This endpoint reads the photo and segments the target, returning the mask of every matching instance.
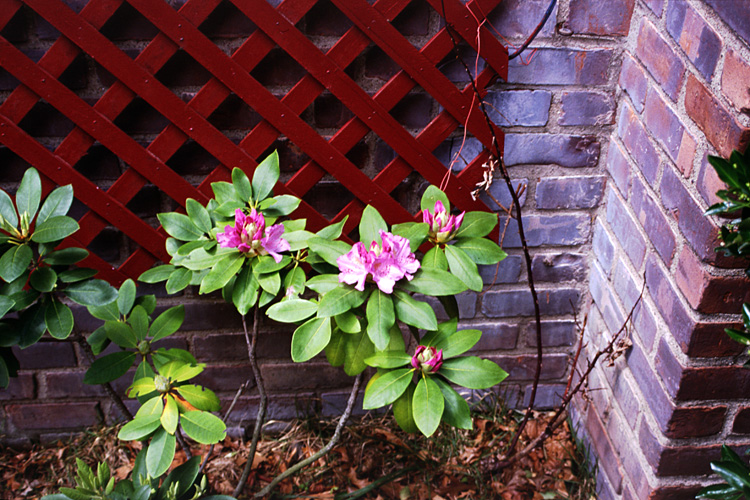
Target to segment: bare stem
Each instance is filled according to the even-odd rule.
[[[189,447],[185,441],[181,431],[178,426],[175,433],[176,439],[178,443],[183,450],[188,460],[192,459],[192,454]]]
[[[268,485],[255,495],[255,498],[266,498],[277,484],[281,481],[324,456],[337,444],[340,438],[342,430],[350,416],[362,381],[362,374],[360,373],[355,379],[347,404],[346,408],[339,421],[335,430],[334,434],[328,443],[320,450],[311,456],[299,462],[274,478]]]
[[[225,424],[226,423],[234,408],[239,398],[251,381],[246,380],[238,389],[233,399],[222,420]],[[212,453],[215,447],[215,443],[210,445],[210,447],[204,458],[202,463],[199,469],[199,474],[203,472]]]
[[[238,497],[242,491],[251,471],[257,446],[265,419],[267,404],[267,398],[261,372],[257,363],[256,355],[256,351],[259,323],[259,309],[257,305],[254,309],[253,321],[252,338],[249,335],[245,315],[242,316],[242,322],[248,353],[249,360],[259,393],[260,400],[253,433],[247,461],[239,481],[233,493],[233,497]]]
[[[99,385],[101,385],[109,397],[125,419],[129,421],[133,419],[133,416],[125,404],[120,396],[113,388],[109,382]],[[90,345],[81,334],[75,334],[75,339],[90,364],[94,363],[94,355]]]

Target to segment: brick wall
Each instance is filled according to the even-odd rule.
[[[634,314],[630,336],[634,347],[612,367],[601,367],[592,379],[591,402],[578,401],[576,418],[587,429],[600,465],[599,482],[603,499],[692,499],[700,487],[709,481],[709,460],[718,459],[720,443],[727,442],[745,449],[750,442],[747,423],[748,371],[740,367],[735,356],[743,350],[722,332],[733,322],[750,289],[737,267],[743,265],[714,254],[718,222],[701,215],[716,200],[714,194],[722,185],[705,159],[707,154],[726,156],[734,149],[741,149],[750,138],[748,107],[750,100],[750,34],[747,30],[748,1],[651,0],[635,2],[616,88],[617,107],[616,124],[603,157],[607,174],[606,207],[601,210],[594,225],[589,290],[591,301],[587,334],[593,348],[619,328],[645,285],[645,293]]]

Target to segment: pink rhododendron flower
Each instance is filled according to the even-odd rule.
[[[356,290],[363,291],[366,280],[370,274],[373,280],[381,291],[388,294],[392,294],[395,283],[404,277],[410,281],[420,265],[414,254],[410,251],[408,239],[381,230],[380,235],[383,243],[381,247],[374,241],[368,251],[362,242],[356,243],[350,251],[336,259],[340,270],[339,282],[355,285]]]
[[[235,226],[227,225],[222,233],[217,234],[217,241],[221,247],[230,248],[236,248],[241,252],[250,256],[263,255],[271,255],[277,263],[283,259],[279,252],[290,250],[290,245],[282,236],[284,229],[283,224],[277,224],[266,229],[264,216],[254,209],[247,215],[240,209],[235,210]]]
[[[426,209],[422,210],[423,221],[429,225],[429,236],[431,241],[438,243],[445,243],[451,240],[460,227],[465,213],[463,212],[456,216],[450,215],[440,200],[437,200],[433,212]]]
[[[435,347],[419,345],[416,350],[411,362],[412,366],[417,369],[421,369],[425,373],[436,373],[441,367],[443,359],[442,349],[438,351]]]

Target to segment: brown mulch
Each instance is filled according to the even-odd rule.
[[[390,417],[367,417],[348,426],[337,447],[302,472],[282,482],[276,489],[277,498],[308,498],[338,500],[368,499],[427,500],[480,499],[525,500],[552,499],[594,500],[593,471],[586,471],[584,452],[576,447],[566,423],[540,448],[512,467],[494,476],[483,476],[478,469],[479,460],[506,446],[518,416],[515,412],[499,411],[475,416],[473,431],[460,431],[444,426],[429,439],[401,432]],[[116,428],[93,430],[68,441],[21,451],[0,447],[0,499],[38,498],[45,494],[57,493],[59,486],[75,486],[75,456],[92,465],[105,459],[118,479],[127,478],[135,456],[141,447],[140,442],[123,442],[116,439]],[[308,419],[293,423],[280,435],[267,437],[260,444],[245,492],[249,496],[291,465],[311,455],[321,448],[332,434],[335,424],[329,420]],[[214,493],[230,495],[247,461],[247,442],[228,438],[215,447],[206,471]],[[541,433],[550,414],[539,413],[530,421],[519,443],[519,447]],[[185,454],[178,450],[173,466],[185,461]],[[197,454],[205,454],[209,447],[196,445],[192,450]]]

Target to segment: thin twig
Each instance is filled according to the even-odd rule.
[[[175,436],[178,443],[184,452],[188,461],[193,457],[189,447],[185,441],[181,431],[179,427],[175,430]]]
[[[255,498],[266,498],[277,484],[286,478],[312,463],[328,453],[337,443],[340,438],[341,433],[352,412],[362,380],[361,372],[355,379],[347,404],[346,408],[339,421],[335,430],[334,434],[328,443],[320,450],[311,456],[301,461],[289,468],[281,474],[275,477],[268,485],[255,495]]]
[[[120,396],[113,388],[109,382],[100,385],[102,386],[109,397],[125,419],[129,421],[133,419],[133,416],[125,404]],[[82,335],[77,332],[74,337],[81,348],[90,365],[94,362],[94,355],[91,347]]]
[[[223,422],[226,423],[234,408],[239,398],[251,381],[246,380],[238,389],[229,407],[225,413],[222,419]],[[215,443],[210,445],[210,447],[204,458],[202,463],[199,469],[199,474],[203,472],[213,451],[215,448]]]
[[[256,357],[256,351],[259,322],[259,309],[257,305],[254,309],[253,321],[252,338],[249,338],[245,315],[242,316],[242,322],[248,353],[249,360],[259,394],[260,400],[250,447],[246,465],[238,483],[233,493],[233,497],[238,497],[242,491],[251,471],[257,446],[265,419],[267,404],[267,398],[261,372],[258,365]]]

